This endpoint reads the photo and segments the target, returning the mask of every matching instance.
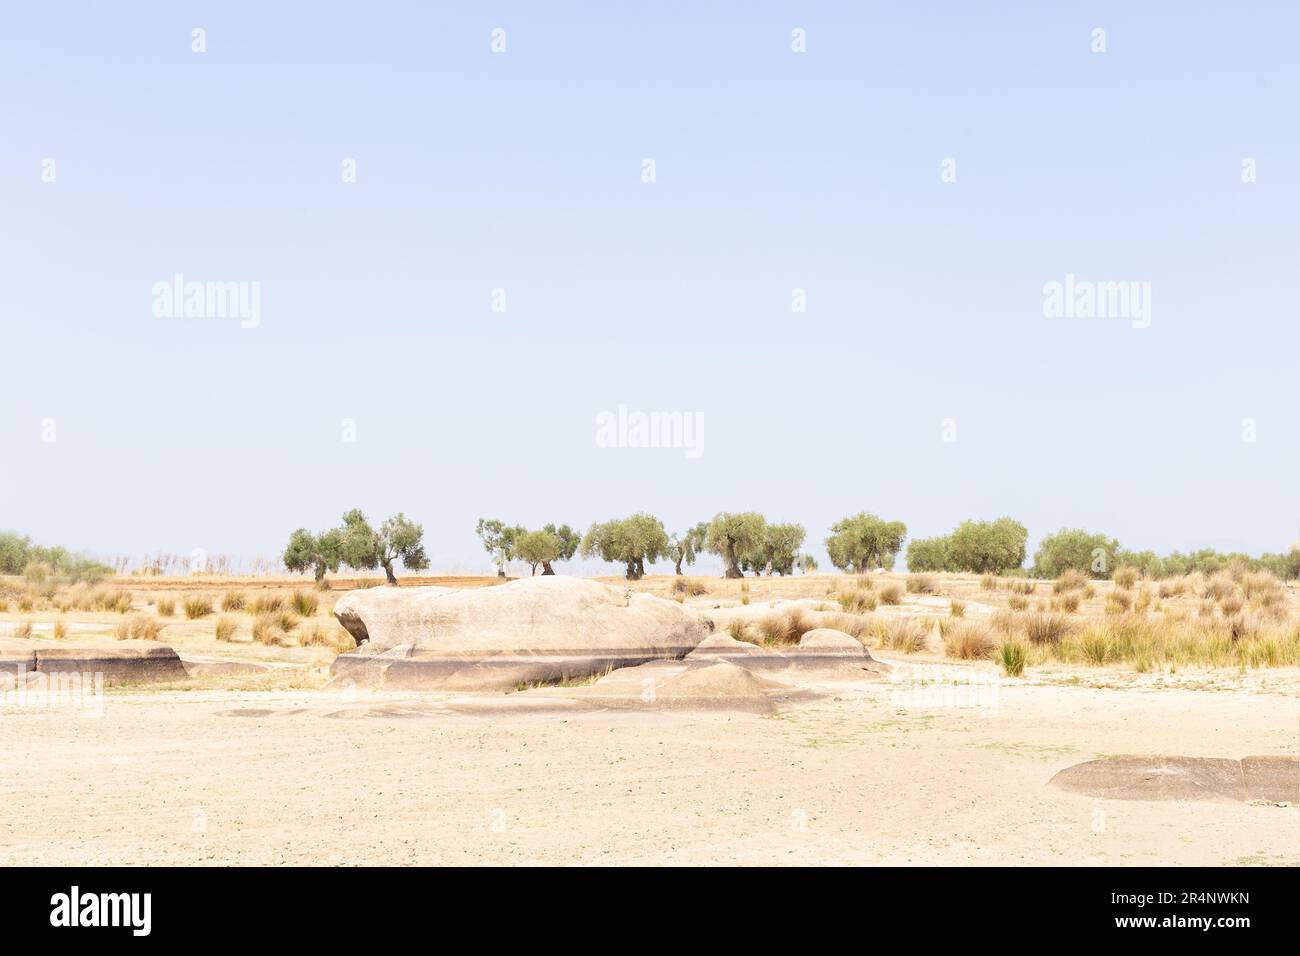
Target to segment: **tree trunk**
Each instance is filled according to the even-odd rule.
[[[683,575],[681,558],[675,561],[675,574],[679,576]]]
[[[391,561],[385,561],[383,565],[388,585],[397,585],[397,580],[394,573]]]
[[[507,576],[504,570],[503,566],[498,566],[498,570],[497,575],[498,578],[506,578]]]
[[[555,575],[550,561],[542,561],[543,571],[543,576],[550,575]]]
[[[644,558],[638,557],[636,562],[637,570],[637,579],[639,579],[645,575]]]
[[[639,576],[637,573],[636,563],[633,559],[626,562],[626,572],[625,576],[627,580],[638,580]]]

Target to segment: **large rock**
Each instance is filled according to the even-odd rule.
[[[359,643],[358,650],[335,659],[334,674],[361,684],[459,689],[504,689],[577,678],[657,659],[683,657],[708,635],[708,625],[691,609],[672,601],[584,579],[545,575],[480,589],[386,587],[350,592],[337,602],[334,615]]]

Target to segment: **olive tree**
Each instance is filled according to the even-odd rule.
[[[526,531],[518,526],[508,526],[496,519],[479,519],[476,528],[476,532],[497,568],[498,577],[507,577],[503,566],[515,557],[515,540]]]
[[[549,531],[541,530],[539,531],[527,531],[517,537],[514,542],[515,555],[521,560],[529,564],[532,575],[536,575],[538,566],[556,560],[561,552],[561,542],[557,535]]]
[[[866,512],[839,520],[831,528],[832,534],[825,542],[829,556],[834,566],[844,571],[861,573],[875,568],[891,568],[906,536],[906,524],[897,521],[889,522]]]
[[[706,535],[706,549],[722,557],[725,565],[724,575],[728,578],[744,577],[741,565],[764,541],[766,521],[761,514],[754,512],[738,513],[720,513],[713,518],[708,527]]]
[[[423,531],[421,526],[412,522],[401,513],[386,519],[377,531],[370,525],[361,511],[355,509],[345,514],[340,532],[340,546],[342,561],[351,567],[359,569],[384,568],[387,584],[396,585],[397,581],[394,571],[394,563],[399,559],[407,570],[417,571],[428,567],[428,560],[422,542]]]
[[[693,565],[699,553],[703,551],[707,536],[708,524],[703,521],[683,533],[675,533],[670,537],[667,556],[674,562],[676,575],[683,575],[682,564]]]
[[[606,561],[625,564],[627,580],[639,580],[645,573],[645,564],[667,555],[669,542],[661,520],[644,513],[637,513],[631,517],[593,524],[581,542],[580,550],[584,557],[595,555]]]
[[[1021,567],[1025,562],[1028,531],[1023,525],[1007,516],[991,521],[965,521],[948,536],[947,561],[946,570],[980,573],[995,573]]]
[[[793,573],[795,563],[807,533],[801,524],[765,524],[761,539],[742,559],[742,567],[756,573],[775,573],[785,576]]]
[[[304,528],[299,528],[292,533],[282,557],[283,564],[290,572],[299,573],[312,569],[317,586],[324,586],[326,572],[337,572],[342,560],[342,539],[343,533],[341,529],[330,529],[317,535]]]
[[[916,572],[936,572],[949,570],[949,556],[950,536],[946,535],[913,540],[907,545],[906,560],[909,571]]]
[[[1068,569],[1098,578],[1109,578],[1112,570],[1114,557],[1121,547],[1117,541],[1102,534],[1094,534],[1081,529],[1063,529],[1044,537],[1035,556],[1033,574],[1038,577],[1055,578]]]
[[[796,562],[796,566],[803,574],[814,574],[818,569],[819,565],[815,558],[810,554],[805,553],[800,556]]]
[[[581,535],[567,524],[556,527],[552,522],[544,526],[543,531],[556,537],[559,547],[555,556],[542,561],[543,575],[554,575],[554,570],[551,565],[552,560],[567,561],[571,560],[579,548],[581,541]]]

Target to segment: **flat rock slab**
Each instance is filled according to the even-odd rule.
[[[362,687],[380,687],[391,690],[510,691],[536,684],[549,684],[577,680],[619,668],[635,666],[647,662],[647,655],[622,656],[570,654],[552,655],[528,655],[498,654],[485,657],[451,656],[408,648],[405,654],[366,655],[354,653],[339,655],[331,666],[332,686],[351,684]]]
[[[1234,801],[1300,802],[1300,761],[1293,757],[1252,756],[1240,760],[1159,755],[1117,757],[1089,761],[1061,770],[1050,782],[1063,789],[1100,798],[1129,800]]]
[[[175,650],[169,646],[143,641],[126,641],[111,647],[89,647],[65,646],[34,649],[34,673],[61,674],[102,675],[105,681],[115,683],[137,683],[179,680],[187,678],[186,670]]]
[[[691,662],[726,662],[753,672],[779,675],[786,671],[791,677],[807,672],[811,676],[850,679],[878,679],[888,671],[888,665],[875,660],[860,642],[845,632],[826,628],[817,628],[804,633],[798,644],[778,648],[766,647],[735,639],[726,634],[715,633],[703,641],[684,659]]]
[[[25,652],[23,653],[6,653],[0,656],[0,674],[19,675],[34,672],[36,668],[35,652]]]

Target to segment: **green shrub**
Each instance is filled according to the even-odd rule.
[[[998,649],[999,660],[1006,674],[1012,677],[1019,677],[1023,675],[1027,657],[1027,647],[1019,640],[1011,639],[1003,642]]]

